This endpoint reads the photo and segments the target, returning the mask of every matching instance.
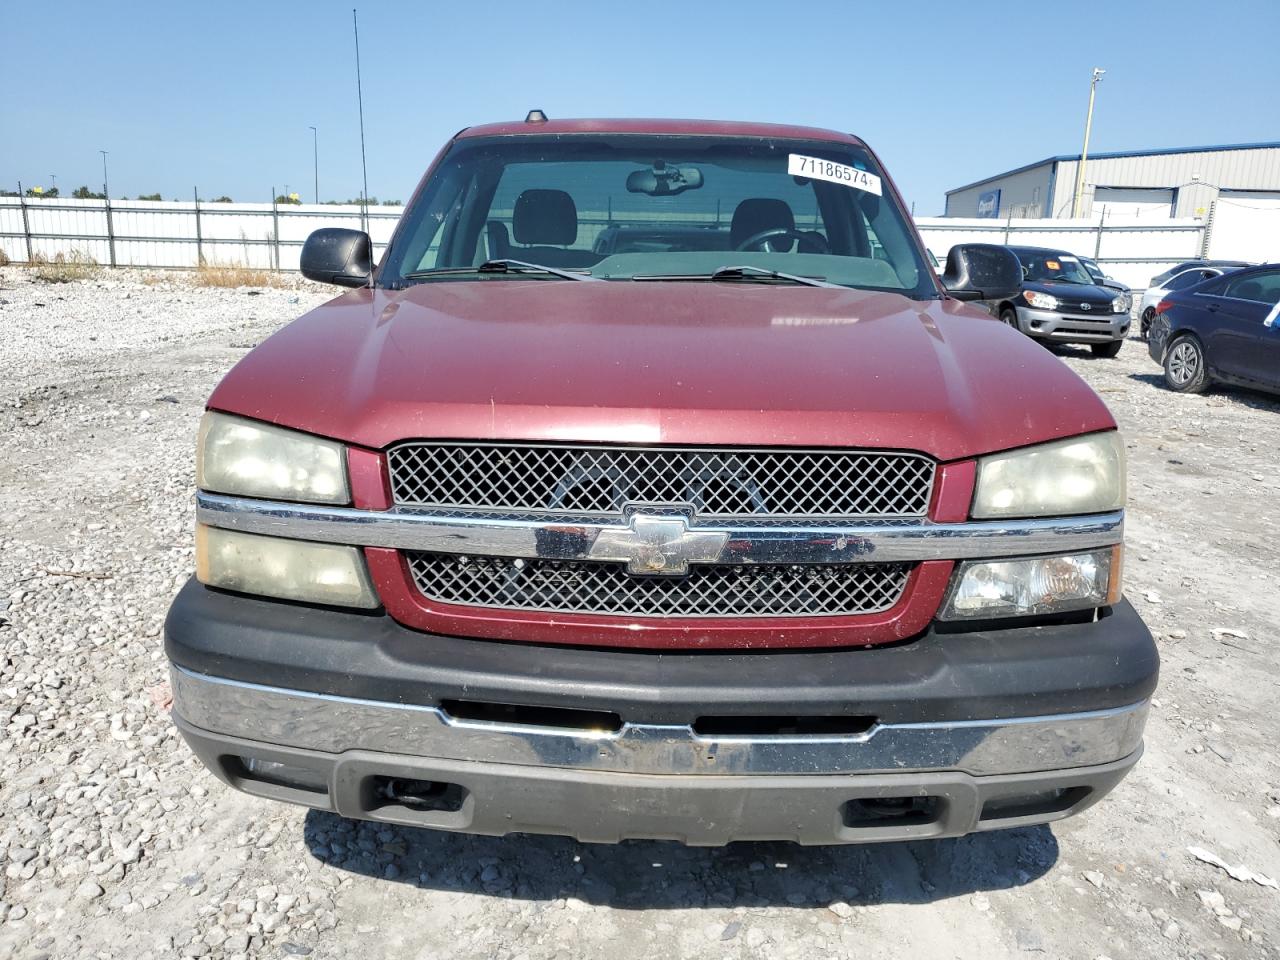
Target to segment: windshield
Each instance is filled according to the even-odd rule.
[[[1068,254],[1038,251],[1015,248],[1014,252],[1022,265],[1024,280],[1035,282],[1062,282],[1092,285],[1095,281],[1078,259]]]
[[[786,283],[786,275],[854,287],[897,292],[920,300],[939,296],[905,215],[882,187],[881,173],[864,149],[836,142],[717,137],[583,134],[554,137],[530,135],[466,139],[454,143],[408,211],[379,272],[378,285],[397,289],[410,283],[539,279],[531,264],[608,280],[708,279],[728,266],[751,269],[719,273],[717,281]],[[497,259],[524,263],[520,270],[492,269]],[[549,272],[542,279],[564,279]]]

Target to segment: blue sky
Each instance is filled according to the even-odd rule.
[[[972,0],[945,2],[594,2],[366,2],[359,3],[370,193],[381,198],[406,198],[443,141],[465,125],[523,116],[534,105],[555,116],[675,116],[796,122],[852,131],[869,141],[919,215],[940,214],[945,190],[1040,158],[1079,150],[1092,66],[1108,69],[1098,97],[1091,151],[1265,140],[1280,137],[1280,60],[1274,48],[1280,16],[1277,0],[1230,3],[1001,3]],[[321,199],[358,196],[360,169],[350,2],[144,2],[46,3],[28,17],[10,7],[5,22],[28,21],[5,45],[6,95],[0,99],[0,185],[49,185],[53,173],[61,190],[101,183],[101,149],[108,149],[112,196],[161,191],[166,198],[228,194],[238,200],[266,200],[272,185],[312,198],[312,124],[319,128]]]

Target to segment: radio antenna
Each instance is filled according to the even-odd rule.
[[[355,44],[357,84],[362,168],[362,178],[363,188],[361,198],[361,216],[363,229],[367,233],[369,229],[368,220],[368,199],[367,172],[364,125],[363,120],[363,107],[357,10],[353,7],[353,28]]]

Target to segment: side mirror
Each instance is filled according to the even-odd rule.
[[[361,231],[342,228],[322,228],[312,232],[304,243],[300,257],[300,270],[305,277],[315,281],[349,287],[367,286],[372,268],[372,247],[369,235]]]
[[[952,298],[963,301],[1007,299],[1016,295],[1022,284],[1022,267],[1016,256],[1007,247],[991,244],[963,244],[951,248],[946,261],[946,270],[941,278],[944,288]]]

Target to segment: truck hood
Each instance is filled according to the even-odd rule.
[[[209,407],[375,449],[409,438],[548,440],[658,444],[787,445],[910,449],[950,460],[1115,426],[1101,399],[1050,352],[988,316],[953,301],[914,301],[892,293],[733,282],[590,282],[496,279],[421,284],[402,291],[362,289],[339,297],[289,324],[246,355],[216,388]]]

